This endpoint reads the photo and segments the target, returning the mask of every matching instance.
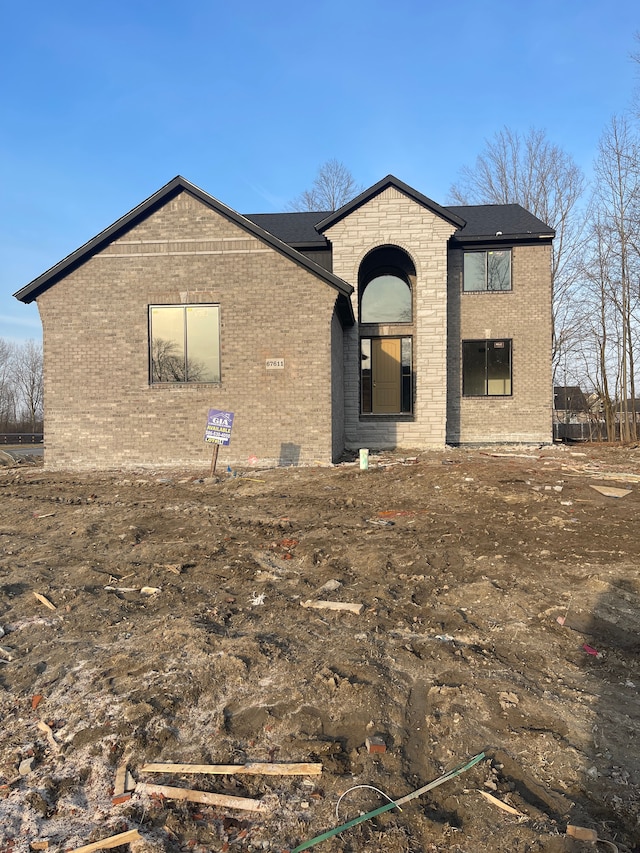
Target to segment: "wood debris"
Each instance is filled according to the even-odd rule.
[[[597,832],[594,830],[589,828],[568,824],[566,831],[566,835],[587,842],[598,842],[598,837]]]
[[[13,662],[14,658],[12,650],[4,646],[0,646],[0,655],[2,659],[0,662],[4,663],[9,662]]]
[[[121,763],[118,767],[116,771],[113,794],[114,797],[119,797],[125,793],[125,788],[127,772],[128,772],[126,763]]]
[[[140,833],[134,829],[114,835],[93,843],[76,848],[67,853],[93,853],[100,850],[107,849],[120,846],[141,838]]]
[[[605,486],[599,486],[591,484],[590,487],[596,491],[607,497],[620,498],[632,493],[632,490]]]
[[[54,611],[56,610],[56,606],[47,598],[43,595],[37,592],[33,592],[34,597],[48,608]]]
[[[323,767],[321,763],[270,763],[252,762],[244,765],[208,765],[168,763],[152,763],[146,764],[140,768],[140,772],[157,772],[183,774],[246,775],[266,775],[270,776],[283,775],[321,775]]]
[[[135,789],[137,793],[162,796],[169,799],[181,800],[248,811],[264,813],[268,811],[268,807],[263,803],[257,800],[177,787],[144,783],[138,783]]]
[[[359,603],[338,602],[322,600],[308,600],[300,603],[302,607],[316,609],[323,609],[337,611],[347,611],[360,615],[363,609],[363,604]]]
[[[48,742],[51,747],[56,753],[60,751],[60,746],[57,741],[56,741],[51,727],[44,722],[40,720],[37,724],[38,729],[45,734]]]
[[[479,790],[477,792],[489,802],[508,813],[520,817],[524,817],[524,815],[516,809],[499,799],[485,791]]]
[[[141,588],[135,587],[119,587],[108,585],[103,588],[107,591],[112,591],[120,593],[125,593],[138,592],[147,595],[154,595],[161,592],[161,588],[151,587],[146,586]]]

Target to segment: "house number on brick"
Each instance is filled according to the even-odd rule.
[[[269,370],[280,369],[284,369],[285,363],[283,358],[276,358],[272,359],[266,359],[266,369]]]

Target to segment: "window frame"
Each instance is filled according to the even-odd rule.
[[[462,397],[467,399],[502,398],[513,397],[513,338],[491,338],[489,339],[466,339],[461,342],[461,363]],[[465,348],[473,346],[485,345],[484,381],[485,393],[473,393],[465,391],[465,386],[468,382],[467,377],[470,371],[465,352]],[[497,393],[489,391],[491,382],[504,382],[506,377],[498,375],[490,376],[489,353],[491,343],[495,349],[508,347],[508,378],[509,388],[508,392]],[[503,346],[498,348],[499,343]]]
[[[504,293],[513,291],[513,258],[512,247],[495,247],[491,248],[485,248],[463,249],[462,280],[462,285],[463,293]],[[509,287],[490,287],[489,256],[494,253],[503,253],[508,255],[509,261]],[[467,256],[479,256],[484,255],[484,288],[467,287],[467,279],[466,262]]]
[[[220,305],[216,303],[154,303],[148,305],[148,375],[149,385],[155,387],[166,387],[202,385],[217,385],[221,383],[221,316]],[[155,378],[153,346],[154,347],[153,309],[182,309],[182,332],[183,344],[180,356],[183,363],[181,368],[184,378],[173,378],[169,379]],[[195,358],[189,347],[189,332],[188,311],[194,309],[215,309],[215,315],[212,325],[212,353],[214,368],[214,378],[208,379],[189,379],[189,358]]]

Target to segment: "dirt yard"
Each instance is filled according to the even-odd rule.
[[[483,751],[481,762],[426,794],[319,843],[317,851],[382,851],[386,853],[640,850],[640,448],[448,449],[411,457],[372,455],[368,472],[353,462],[330,468],[223,471],[215,479],[198,472],[136,471],[89,476],[46,472],[35,463],[0,468],[0,716],[0,852],[44,849],[64,852],[132,829],[139,832],[131,851],[286,851],[416,789]],[[147,762],[241,766],[251,762],[322,764],[321,775],[143,772]],[[258,800],[259,812],[186,801],[142,789],[143,782]],[[567,824],[590,828],[608,844],[589,844],[566,837]],[[117,770],[127,765],[134,790],[114,798]],[[343,611],[300,606],[316,599],[357,606]],[[594,486],[627,491],[617,498],[597,492]]]

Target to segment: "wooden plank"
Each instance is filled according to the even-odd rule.
[[[516,816],[523,817],[524,815],[516,809],[487,792],[479,789],[477,792],[489,802],[508,813]]]
[[[34,591],[33,594],[36,598],[40,602],[51,610],[55,611],[56,609],[55,605],[47,598],[43,595]]]
[[[184,800],[204,804],[264,813],[269,809],[262,802],[248,798],[237,797],[177,787],[144,783],[137,783],[135,792],[151,795],[155,794],[163,796],[169,799]]]
[[[359,616],[362,611],[364,604],[331,601],[319,600],[309,600],[300,603],[302,607],[316,609],[323,609],[337,611],[347,611],[352,612]]]
[[[113,848],[128,843],[141,837],[138,831],[134,829],[108,837],[99,841],[68,851],[68,853],[92,853],[100,850]]]
[[[244,765],[223,765],[163,763],[149,763],[139,769],[143,772],[155,772],[183,774],[242,775],[266,775],[270,776],[285,775],[318,775],[322,773],[322,763],[268,763],[252,762]]]
[[[603,495],[608,497],[621,498],[627,495],[632,493],[632,490],[613,487],[603,486],[597,486],[590,483],[590,487]]]

